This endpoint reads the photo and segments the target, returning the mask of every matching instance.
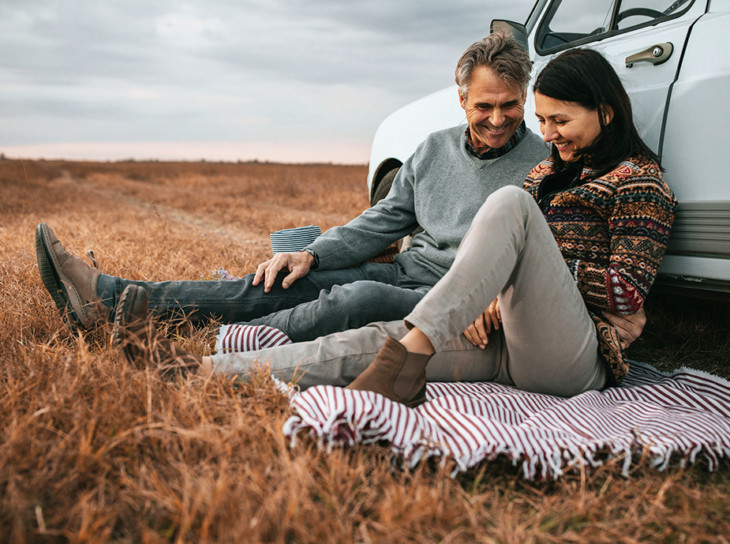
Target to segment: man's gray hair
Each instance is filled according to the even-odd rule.
[[[498,77],[506,82],[509,86],[520,90],[525,94],[529,82],[532,63],[528,53],[520,43],[500,29],[496,29],[493,33],[470,46],[462,55],[457,64],[455,79],[463,98],[466,99],[469,86],[474,69],[480,66],[484,66],[493,70]]]

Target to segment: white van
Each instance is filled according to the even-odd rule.
[[[730,175],[725,172],[725,158],[730,159],[730,108],[726,93],[730,93],[730,0],[537,0],[525,24],[496,20],[491,25],[507,30],[526,46],[534,63],[533,77],[557,53],[575,47],[591,48],[601,52],[614,66],[631,97],[637,127],[646,143],[659,155],[666,170],[665,179],[680,201],[668,248],[657,282],[666,285],[730,293]],[[396,171],[430,132],[467,122],[457,99],[457,87],[453,86],[416,101],[390,115],[378,128],[372,146],[368,184],[372,203],[387,193]],[[539,127],[534,112],[534,98],[530,89],[525,114],[527,125],[539,135]]]

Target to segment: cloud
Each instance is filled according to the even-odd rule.
[[[466,46],[487,34],[492,17],[525,20],[533,1],[516,0],[507,4],[495,0],[423,1],[361,0],[355,3],[336,0],[213,0],[203,1],[83,0],[5,0],[0,7],[0,79],[2,86],[0,145],[16,145],[46,142],[133,141],[250,141],[284,136],[293,140],[311,137],[369,141],[383,117],[404,104],[452,84],[454,63]],[[258,119],[264,122],[243,122],[247,119]]]

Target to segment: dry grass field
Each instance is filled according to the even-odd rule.
[[[222,266],[236,276],[251,272],[269,253],[268,232],[313,223],[325,229],[345,222],[366,207],[364,167],[254,164],[25,162],[4,160],[0,166],[0,542],[510,542],[730,542],[730,468],[726,461],[719,472],[709,474],[704,465],[660,473],[637,458],[629,478],[622,478],[619,463],[610,463],[592,473],[569,475],[556,482],[524,482],[519,469],[499,460],[452,479],[449,468],[426,462],[411,472],[394,463],[386,446],[364,446],[326,452],[304,438],[292,449],[280,431],[292,411],[263,371],[252,385],[194,376],[170,385],[152,374],[130,369],[110,343],[108,328],[74,336],[63,325],[39,278],[33,244],[34,227],[42,221],[52,225],[67,248],[80,255],[91,248],[105,273],[140,279],[197,279]],[[643,338],[631,349],[633,357],[666,369],[687,364],[729,376],[728,303],[688,302],[665,296],[647,302],[650,320]],[[189,349],[203,352],[213,336],[212,326],[180,338]]]

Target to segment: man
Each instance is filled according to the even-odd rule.
[[[53,231],[43,223],[36,231],[36,249],[41,277],[61,313],[68,314],[69,325],[86,329],[98,322],[111,320],[125,286],[140,285],[148,294],[150,312],[159,316],[182,309],[196,320],[217,316],[225,323],[267,325],[282,331],[296,343],[375,322],[401,320],[450,267],[459,245],[477,211],[492,192],[506,185],[521,185],[530,169],[550,154],[541,138],[527,129],[522,118],[532,63],[526,51],[512,38],[496,32],[467,49],[457,64],[456,75],[460,103],[466,112],[467,128],[461,126],[431,134],[401,167],[388,197],[344,226],[331,229],[300,253],[281,253],[259,266],[257,272],[237,281],[200,282],[196,281],[150,282],[133,281],[101,274],[64,250]],[[411,249],[398,255],[391,264],[363,262],[413,230],[418,223],[425,231],[415,236]]]

